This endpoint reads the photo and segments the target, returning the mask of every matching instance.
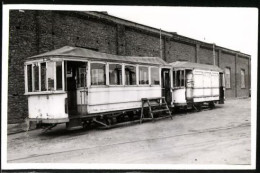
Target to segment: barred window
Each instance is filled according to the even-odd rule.
[[[39,91],[39,68],[38,64],[34,64],[33,66],[33,70],[34,82],[34,91]]]
[[[28,92],[32,92],[32,65],[27,65],[27,82]]]
[[[47,89],[46,74],[46,63],[41,63],[41,91],[46,91]]]
[[[112,85],[122,85],[122,65],[118,64],[109,64],[109,84]]]
[[[177,71],[173,71],[173,85],[174,87],[178,87],[185,86],[185,81],[184,70],[175,70]]]
[[[230,73],[231,75],[231,70],[228,66],[226,69],[225,67],[225,82],[226,86],[225,84],[226,88],[231,88],[230,82],[231,84],[231,80]]]
[[[159,85],[159,68],[153,67],[151,69],[151,84],[154,85]]]
[[[140,85],[145,84],[149,84],[149,80],[148,67],[139,67],[139,84],[142,84]]]
[[[241,69],[241,88],[245,88],[245,70],[243,69]]]
[[[106,66],[105,64],[97,63],[91,63],[91,85],[104,85],[106,84],[106,80],[105,76],[106,72],[105,68]]]
[[[56,62],[56,90],[62,90],[62,62]]]
[[[125,85],[136,85],[136,67],[134,66],[126,65],[125,68]]]

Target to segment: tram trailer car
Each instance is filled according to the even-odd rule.
[[[88,126],[94,122],[95,123],[105,127],[117,122],[134,119],[139,116],[143,105],[142,98],[160,98],[168,94],[161,86],[167,84],[166,88],[170,88],[170,81],[171,67],[159,57],[144,57],[122,56],[107,54],[88,49],[76,47],[65,46],[61,48],[35,56],[29,58],[25,63],[25,93],[28,97],[28,105],[29,121],[36,121],[37,124],[46,125],[50,128],[61,123],[66,123],[68,129],[73,129],[81,127]],[[167,104],[171,105],[171,100],[167,100]]]
[[[224,77],[223,70],[216,66],[212,65],[201,64],[183,61],[178,61],[169,64],[172,66],[173,79],[172,77],[172,106],[177,110],[181,108],[187,109],[194,108],[199,111],[203,105],[207,105],[211,108],[215,107],[215,103],[224,104],[224,98],[225,100],[224,91],[225,90],[224,83]]]

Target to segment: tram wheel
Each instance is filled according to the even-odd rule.
[[[209,102],[209,108],[211,109],[215,108],[215,106],[214,102]]]
[[[198,104],[195,105],[195,106],[197,110],[197,112],[200,112],[202,109],[202,104],[200,103]]]

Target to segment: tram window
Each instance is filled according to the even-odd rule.
[[[39,91],[39,68],[38,64],[34,64],[33,67],[34,81],[34,91]]]
[[[180,86],[184,86],[185,85],[185,81],[184,70],[181,70],[180,78],[181,82]]]
[[[62,63],[63,62],[60,61],[56,62],[56,90],[62,90]]]
[[[125,85],[136,85],[136,68],[137,67],[133,66],[126,65],[125,68]]]
[[[80,67],[78,70],[78,75],[77,86],[80,87],[85,87],[86,85],[86,68],[84,67]]]
[[[179,87],[180,85],[180,71],[176,71],[176,86]]]
[[[41,63],[41,91],[46,91],[46,87],[47,89],[46,84],[47,86],[46,79],[46,63]]]
[[[175,75],[176,71],[173,71],[173,87],[177,86],[176,85],[176,76]]]
[[[28,92],[32,92],[32,65],[27,65],[27,80],[28,88]]]
[[[148,67],[139,67],[139,84],[149,84],[149,80]]]
[[[151,84],[154,85],[159,85],[159,68],[156,68],[152,67],[151,70],[151,81],[152,79]]]
[[[176,74],[176,80],[175,77],[173,78],[175,81],[175,86],[178,87],[185,86],[185,81],[184,70],[179,70],[175,72]]]
[[[106,68],[105,64],[97,63],[91,63],[91,85],[105,85],[106,83],[105,78],[106,80],[105,75],[105,66]]]
[[[116,64],[109,64],[109,84],[112,85],[122,85],[122,65]]]
[[[49,91],[54,90],[54,67],[55,69],[54,64],[54,62],[48,62],[47,65],[47,74],[48,88]]]

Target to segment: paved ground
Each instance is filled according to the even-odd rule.
[[[154,122],[149,122],[105,130],[96,129],[90,130],[66,131],[64,126],[58,126],[51,131],[46,133],[41,133],[41,130],[36,130],[25,133],[12,134],[8,136],[8,162],[49,162],[104,163],[113,163],[168,164],[234,164],[250,164],[251,141],[250,134],[251,123],[250,114],[250,99],[239,99],[235,100],[229,100],[223,105],[217,105],[215,109],[185,114],[176,114],[173,119],[165,119]]]

